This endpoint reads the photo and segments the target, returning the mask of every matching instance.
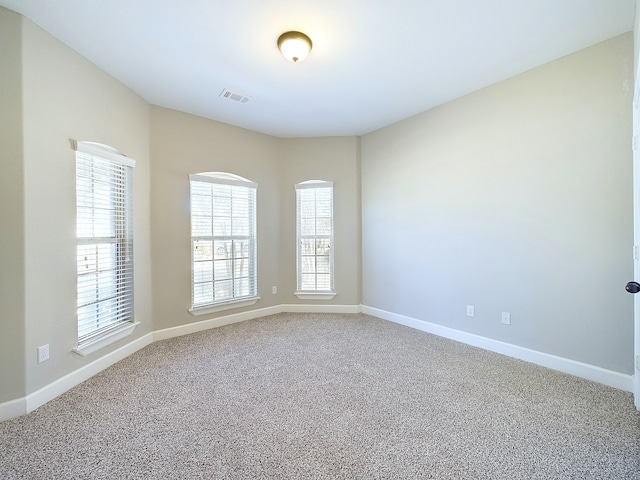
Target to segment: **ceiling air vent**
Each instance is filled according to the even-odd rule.
[[[227,99],[241,103],[247,103],[250,99],[251,97],[243,95],[225,88],[221,93],[220,96]]]

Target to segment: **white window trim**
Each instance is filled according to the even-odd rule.
[[[234,186],[238,186],[257,189],[258,184],[239,176],[221,172],[209,172],[211,173],[189,174],[189,181],[196,181],[220,184],[225,184]]]
[[[330,300],[334,298],[337,294],[334,292],[327,292],[305,291],[297,291],[293,293],[297,298],[305,300]]]
[[[136,161],[126,156],[110,146],[94,142],[78,141],[70,139],[70,142],[73,150],[91,155],[95,155],[103,158],[132,168],[136,166]]]
[[[253,305],[259,301],[261,297],[258,296],[254,297],[245,298],[209,305],[198,307],[193,307],[188,309],[189,313],[195,316],[205,315],[222,311],[244,307]]]
[[[106,332],[92,340],[85,342],[73,350],[74,353],[84,357],[94,352],[128,336],[131,335],[140,322],[128,322],[130,323],[120,325],[112,330]]]

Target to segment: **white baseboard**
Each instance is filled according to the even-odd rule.
[[[233,314],[193,323],[169,328],[153,332],[153,341],[157,341],[198,332],[231,324],[268,316],[280,313],[290,312],[301,313],[359,313],[361,309],[360,305],[340,305],[283,304],[275,306],[269,307]]]
[[[158,341],[194,333],[231,324],[275,314],[283,312],[279,306],[273,306],[239,313],[226,315],[219,317],[169,328],[155,331],[153,333],[153,340]]]
[[[362,312],[376,317],[423,331],[522,360],[599,383],[629,392],[633,392],[633,376],[624,374],[588,364],[518,346],[428,322],[367,306],[362,306]]]
[[[155,331],[147,334],[131,342],[60,378],[25,397],[0,403],[0,422],[29,413],[96,374],[150,344],[154,342],[223,326],[244,321],[284,312],[335,313],[360,313],[360,305],[329,305],[280,305],[238,313]]]
[[[280,306],[281,312],[302,313],[361,313],[361,305],[334,305],[330,304],[324,305],[284,304]]]
[[[147,334],[82,367],[60,378],[25,397],[0,404],[0,422],[29,413],[105,369],[148,345],[152,342],[152,334]]]
[[[517,346],[409,317],[362,305],[341,305],[283,304],[224,316],[151,332],[88,364],[60,378],[27,396],[6,402],[0,404],[0,421],[27,414],[119,361],[154,342],[279,313],[289,312],[298,313],[365,313],[386,320],[474,346],[523,360],[629,392],[633,392],[633,377],[591,365]]]
[[[27,397],[22,397],[17,399],[8,401],[0,404],[0,421],[2,421],[17,417],[24,415],[28,413],[27,406]]]
[[[68,374],[62,377],[31,394],[27,395],[26,400],[26,414],[34,410],[105,369],[152,343],[152,334],[147,334],[139,338]]]

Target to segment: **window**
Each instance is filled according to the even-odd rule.
[[[78,348],[91,344],[119,331],[126,324],[133,324],[133,246],[132,223],[132,175],[135,162],[109,147],[89,142],[73,142],[76,150],[77,264],[77,296]]]
[[[226,307],[231,308],[257,302],[256,219],[256,194],[257,184],[236,175],[216,172],[190,175],[191,208],[192,294],[192,313],[207,313],[221,308],[210,307]]]
[[[335,295],[333,281],[333,182],[313,180],[295,185],[297,204],[297,290],[296,294],[299,298],[330,299]]]

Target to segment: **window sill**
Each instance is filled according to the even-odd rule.
[[[217,312],[232,309],[253,305],[261,298],[259,297],[253,297],[246,299],[234,300],[218,304],[198,307],[194,307],[189,309],[189,313],[195,316],[203,315]]]
[[[309,300],[331,300],[336,296],[336,292],[318,292],[302,291],[298,291],[293,293],[300,299]]]
[[[86,356],[104,347],[130,335],[141,322],[131,322],[108,332],[72,350],[80,356]]]

